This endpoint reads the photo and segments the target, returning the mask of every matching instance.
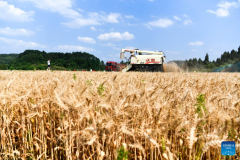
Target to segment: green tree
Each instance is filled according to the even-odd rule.
[[[234,50],[232,50],[230,54],[230,59],[233,60],[237,59],[238,57],[238,52]]]
[[[8,67],[4,64],[0,64],[0,70],[6,70],[7,68]]]
[[[201,58],[198,59],[198,64],[201,65],[203,64],[203,62]]]
[[[188,63],[188,67],[191,68],[193,67],[193,60],[191,59],[189,59]]]
[[[204,60],[204,64],[207,64],[209,61],[209,56],[207,52]]]
[[[185,60],[183,65],[185,70],[190,67],[188,65],[188,60]]]
[[[238,56],[237,56],[239,59],[240,61],[240,47],[239,45],[238,52]]]
[[[198,66],[198,62],[196,58],[193,58],[192,65],[193,63],[193,67],[197,67]]]
[[[221,56],[221,62],[222,64],[227,63],[228,63],[228,62],[230,59],[231,58],[230,53],[225,51]]]
[[[217,67],[221,65],[221,60],[222,59],[218,58],[217,57],[216,64]]]
[[[209,61],[206,65],[206,66],[208,69],[212,69],[216,67],[214,63],[210,62]]]

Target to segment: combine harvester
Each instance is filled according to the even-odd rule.
[[[131,53],[131,57],[129,58],[130,60],[128,65],[127,63],[127,67],[122,70],[122,72],[136,71],[141,72],[146,72],[144,71],[151,72],[162,72],[164,71],[163,67],[163,63],[164,63],[166,57],[162,51],[147,51],[136,49],[121,49],[120,58],[121,59],[127,59],[124,55],[125,52],[129,52]]]

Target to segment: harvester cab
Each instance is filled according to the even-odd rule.
[[[124,59],[125,57],[124,53],[126,52],[130,52],[131,54],[130,58],[129,59],[129,63],[126,68],[121,71],[123,72],[134,71],[138,71],[143,72],[141,71],[159,72],[163,72],[163,64],[165,60],[166,57],[162,51],[148,51],[136,49],[121,49],[120,58],[120,59]]]

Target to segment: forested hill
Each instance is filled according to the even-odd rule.
[[[4,69],[7,68],[9,63],[17,58],[19,54],[0,54],[0,69]]]
[[[51,61],[51,69],[56,70],[81,70],[85,69],[87,70],[91,69],[96,70],[104,70],[104,62],[102,61],[98,58],[91,54],[84,52],[78,52],[66,53],[54,52],[46,53],[45,51],[33,50],[25,50],[24,52],[19,54],[15,59],[9,62],[8,67],[8,69],[14,70],[35,70],[33,69],[40,70],[46,70],[47,68],[47,60],[50,59]],[[3,69],[7,69],[7,68],[0,68]]]
[[[229,64],[235,64],[239,62],[240,62],[240,45],[238,49],[238,50],[225,51],[221,56],[222,57],[215,59],[217,60],[210,61],[209,59],[209,55],[207,52],[205,57],[203,61],[201,58],[195,58],[187,60],[186,59],[184,65],[181,66],[182,68],[187,69],[187,68],[191,71],[212,71],[213,69],[228,65]]]

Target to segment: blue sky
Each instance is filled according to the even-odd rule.
[[[43,50],[47,52],[61,52],[84,51],[92,54],[105,61],[109,60],[120,61],[120,49],[125,48],[137,48],[141,50],[156,50],[163,51],[167,57],[166,61],[177,60],[183,60],[195,57],[204,59],[207,52],[211,60],[215,60],[225,51],[237,50],[240,45],[240,0],[223,1],[219,0],[146,0],[40,0],[0,0],[0,53],[20,53],[27,49],[34,49]]]

